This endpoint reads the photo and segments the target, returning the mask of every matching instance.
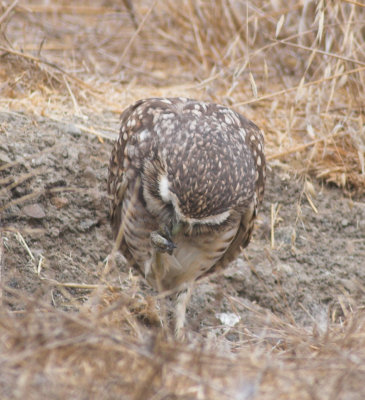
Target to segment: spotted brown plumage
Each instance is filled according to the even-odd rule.
[[[111,199],[111,223],[115,238],[119,240],[118,246],[128,261],[139,270],[151,285],[158,290],[184,289],[188,283],[217,268],[224,267],[240,254],[240,249],[246,247],[250,240],[257,209],[263,198],[265,179],[265,162],[263,136],[259,128],[240,114],[224,106],[183,98],[151,98],[136,102],[122,113],[120,135],[113,149],[109,166],[108,189]],[[186,308],[178,305],[177,329],[181,329]]]

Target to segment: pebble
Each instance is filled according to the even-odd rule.
[[[23,213],[27,216],[36,219],[41,219],[45,217],[46,216],[45,212],[43,208],[40,204],[36,203],[37,204],[32,204],[24,206],[22,209]]]
[[[56,196],[51,198],[51,202],[56,208],[60,209],[67,205],[68,205],[69,201],[67,198],[63,197],[58,197]]]
[[[94,169],[89,166],[87,166],[84,171],[84,177],[87,179],[91,181],[97,181],[97,177],[94,171]]]
[[[293,273],[293,269],[290,265],[286,264],[282,263],[284,264],[277,264],[276,268],[277,270],[278,271],[284,273],[288,276],[291,276]]]
[[[45,145],[49,147],[54,146],[56,142],[55,139],[56,138],[50,137],[46,137],[44,140]]]
[[[236,315],[238,314],[230,313],[218,313],[215,315],[217,319],[219,319],[222,324],[229,327],[234,327],[240,320],[240,316]]]
[[[88,231],[97,224],[97,222],[96,220],[88,219],[84,219],[79,225],[79,231],[82,232],[86,232]]]
[[[65,132],[77,138],[81,136],[82,132],[80,128],[75,125],[71,123],[67,124],[66,123],[64,130]]]
[[[58,229],[55,227],[51,227],[49,231],[49,235],[54,238],[55,238],[59,237],[60,233],[59,229]]]
[[[11,163],[12,160],[9,157],[4,151],[3,153],[0,149],[0,163],[5,163],[3,164]]]

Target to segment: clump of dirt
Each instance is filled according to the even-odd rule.
[[[75,116],[65,123],[13,112],[5,112],[0,115],[2,142],[0,146],[1,220],[5,254],[2,276],[3,285],[37,295],[57,308],[75,308],[89,298],[90,290],[101,282],[117,286],[128,277],[129,269],[119,257],[114,268],[107,265],[107,257],[113,246],[108,219],[108,199],[106,189],[107,171],[112,142],[93,135],[87,135],[78,128],[78,121]],[[237,314],[241,322],[236,328],[252,323],[250,311],[258,307],[269,310],[299,325],[316,325],[324,328],[329,321],[336,321],[342,317],[348,307],[364,305],[365,255],[365,210],[364,197],[355,200],[344,197],[338,189],[311,183],[296,177],[282,165],[269,170],[265,198],[252,242],[240,258],[221,274],[203,280],[197,285],[189,308],[187,324],[190,331],[198,335],[215,329],[221,330],[220,313]],[[105,132],[106,136],[117,136],[119,121],[114,115],[103,114],[90,116],[88,121],[100,121],[115,133]],[[14,301],[12,295],[5,293],[3,299],[12,309],[23,308],[24,304]],[[154,292],[143,284],[138,289],[148,297]]]

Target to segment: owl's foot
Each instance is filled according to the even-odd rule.
[[[163,232],[159,231],[155,231],[151,232],[150,236],[152,245],[153,245],[158,252],[163,253],[167,253],[172,256],[173,251],[176,247],[171,238],[171,234],[166,226],[163,230]]]

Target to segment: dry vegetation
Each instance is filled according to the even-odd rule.
[[[97,135],[100,142],[116,137],[107,126],[89,122],[88,116],[112,111],[116,119],[125,106],[137,98],[160,95],[184,95],[227,104],[251,118],[265,130],[269,164],[295,170],[307,177],[315,177],[341,187],[346,195],[359,195],[365,192],[365,5],[362,1],[342,0],[325,1],[237,0],[77,1],[16,1],[0,1],[0,109],[9,112],[20,111],[64,122],[71,116],[79,116],[81,132]],[[341,322],[331,322],[323,330],[315,325],[309,330],[267,313],[249,310],[257,325],[254,330],[243,329],[234,345],[223,339],[195,339],[185,344],[176,344],[164,330],[152,329],[139,321],[144,317],[154,318],[156,304],[137,295],[133,284],[126,285],[121,296],[117,287],[111,295],[107,283],[90,287],[86,304],[75,301],[72,306],[78,312],[67,312],[44,303],[35,294],[29,301],[19,290],[3,287],[3,296],[12,297],[11,307],[4,304],[0,314],[0,398],[47,398],[205,399],[360,399],[365,397],[365,314],[350,302],[341,304],[343,315]],[[9,189],[14,180],[0,177],[0,185]],[[14,164],[0,161],[0,172],[10,170]],[[18,184],[27,177],[19,174],[15,180]],[[0,240],[0,268],[4,258]],[[0,148],[3,136],[0,129]]]

